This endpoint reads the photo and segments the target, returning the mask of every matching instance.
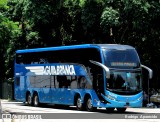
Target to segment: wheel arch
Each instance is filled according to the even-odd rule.
[[[88,93],[86,93],[84,97],[84,104],[86,104],[87,99],[90,98],[92,99],[90,100],[93,100],[92,97],[92,95]],[[92,102],[93,102],[94,101],[92,101]]]
[[[38,96],[38,92],[37,91],[33,91],[33,97],[36,93]]]

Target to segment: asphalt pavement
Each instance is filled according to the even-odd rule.
[[[91,122],[113,122],[122,121],[127,122],[125,121],[135,122],[139,121],[140,122],[160,122],[160,108],[127,108],[126,112],[124,113],[118,113],[115,109],[115,111],[111,113],[107,113],[105,109],[102,109],[100,108],[95,112],[79,111],[75,109],[77,108],[72,106],[68,108],[58,108],[53,106],[55,105],[48,105],[40,107],[37,107],[27,106],[21,102],[2,100],[1,99],[0,106],[1,112],[3,116],[2,122],[36,122],[34,121],[43,122],[51,122],[62,121],[64,122],[69,121],[80,122],[84,121]],[[8,117],[12,116],[12,118],[11,119]]]

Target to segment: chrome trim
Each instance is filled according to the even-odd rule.
[[[108,78],[109,80],[110,76],[110,72],[108,67],[107,67],[103,64],[99,62],[91,60],[89,60],[90,62],[96,65],[101,67],[102,68],[106,71],[106,78]]]
[[[142,65],[140,66],[148,70],[149,74],[149,78],[150,80],[153,76],[153,71],[148,67],[144,65]]]

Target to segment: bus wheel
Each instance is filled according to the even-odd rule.
[[[93,107],[91,98],[89,97],[86,101],[86,110],[91,112],[96,110],[98,108],[94,107]]]
[[[77,96],[76,103],[77,110],[83,110],[84,108],[82,102],[81,104],[81,99],[82,98],[78,97]]]
[[[37,94],[35,94],[33,98],[33,104],[35,107],[39,106],[39,99]]]
[[[118,112],[125,112],[126,110],[126,108],[116,108]]]
[[[27,105],[31,106],[32,104],[32,99],[31,94],[28,94],[27,97]]]

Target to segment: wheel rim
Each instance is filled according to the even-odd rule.
[[[39,96],[35,95],[34,100],[34,106],[38,106],[38,101],[39,103],[38,98],[38,97]]]
[[[81,101],[79,97],[77,100],[77,108],[81,108],[82,104],[81,105]]]
[[[87,109],[91,110],[93,108],[92,103],[90,97],[87,102]]]
[[[31,105],[31,95],[28,95],[28,105]]]

